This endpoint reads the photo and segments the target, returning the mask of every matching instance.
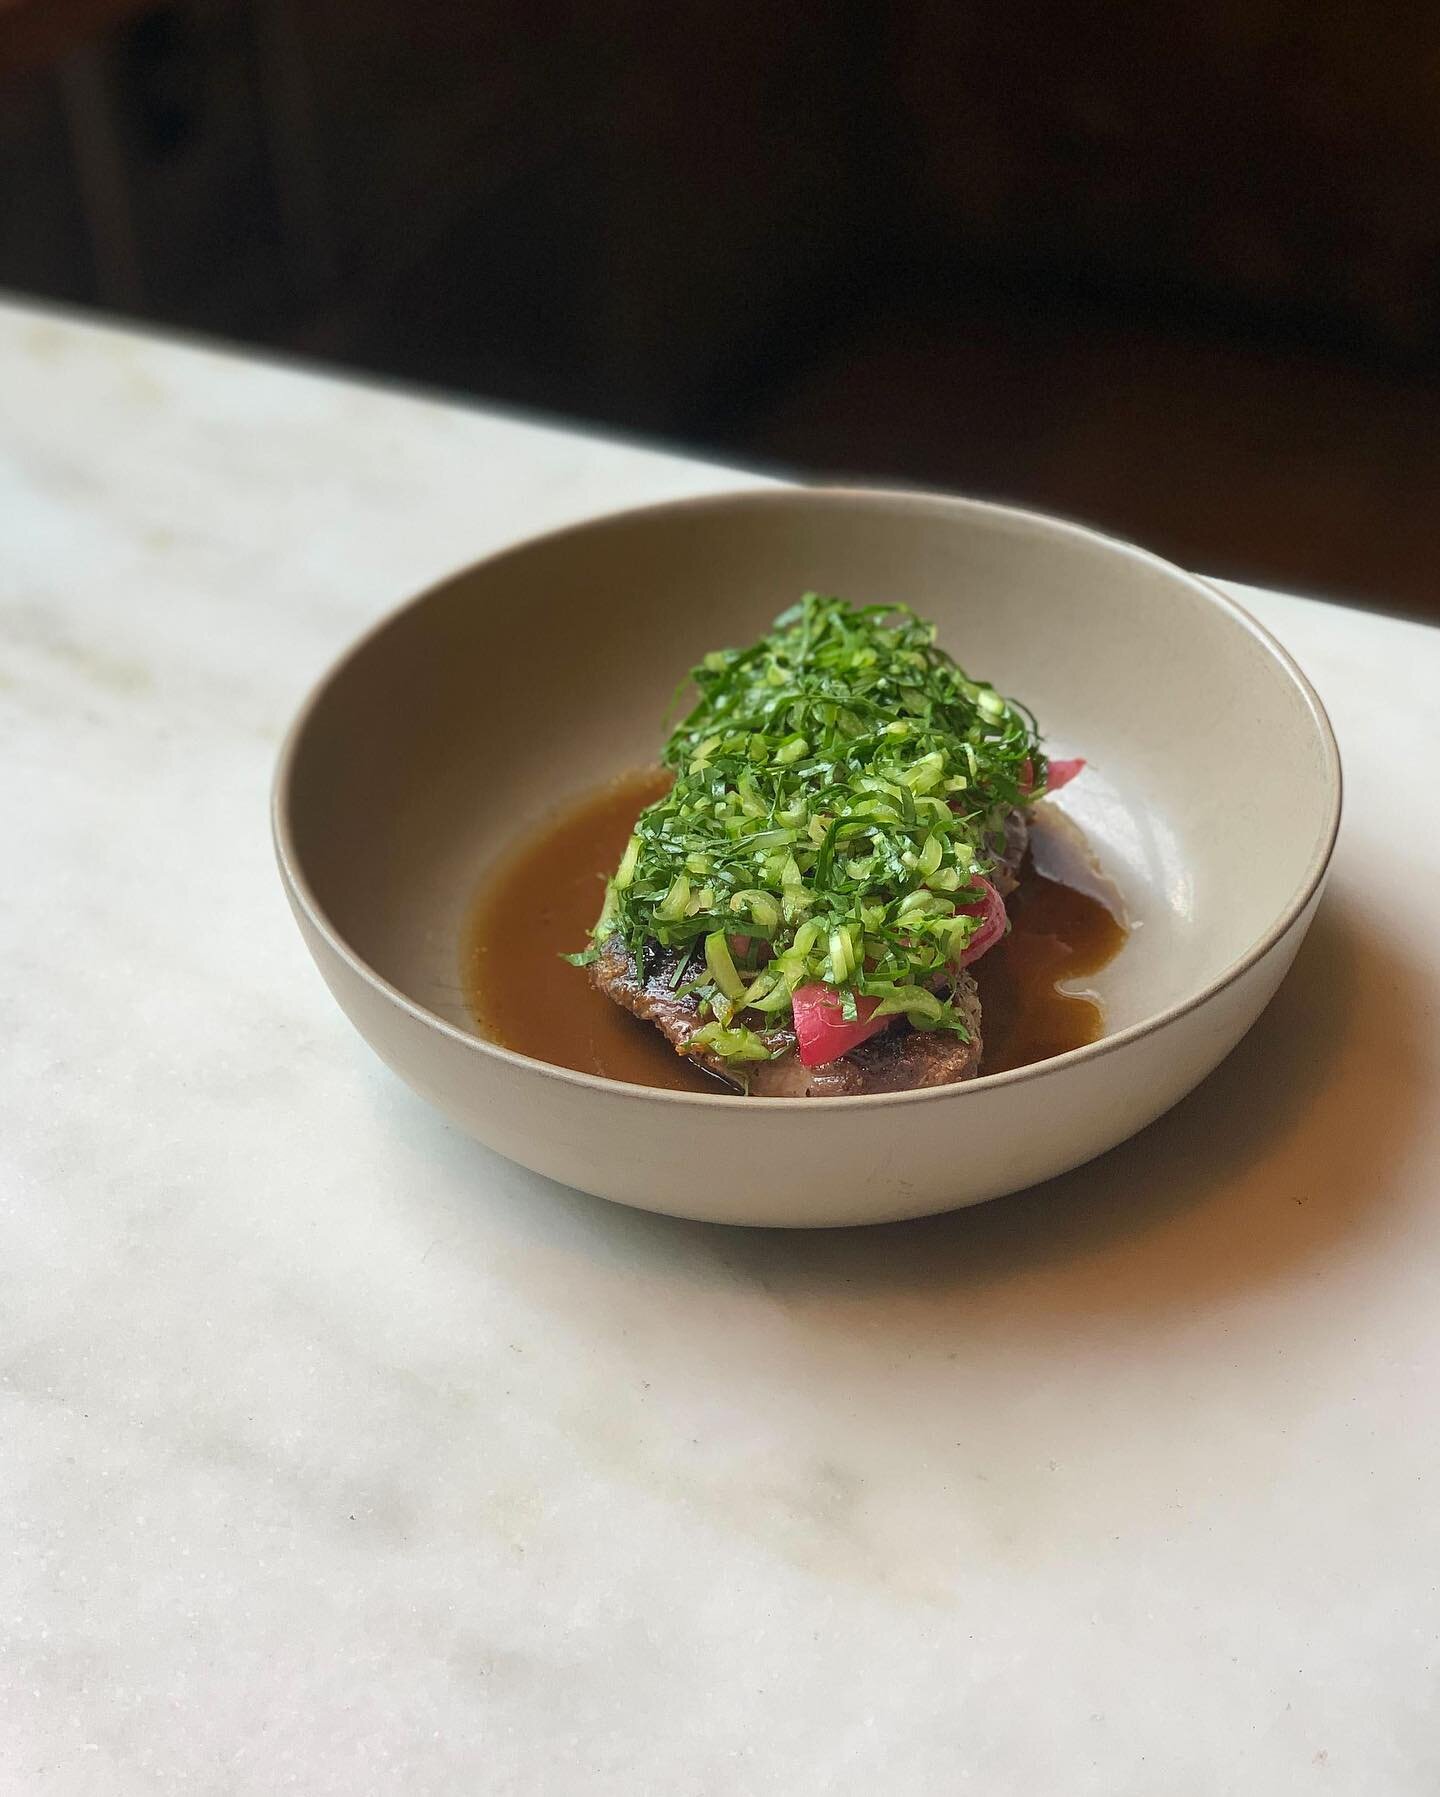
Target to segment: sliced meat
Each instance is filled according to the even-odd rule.
[[[792,1030],[775,1029],[759,1033],[775,1059],[748,1064],[743,1070],[751,1095],[773,1097],[813,1097],[846,1096],[932,1087],[973,1078],[978,1073],[982,1049],[979,999],[974,980],[966,973],[957,977],[956,1002],[971,1034],[965,1041],[952,1031],[915,1031],[898,1018],[896,1024],[827,1066],[807,1069],[798,1059]],[[646,959],[645,980],[640,980],[635,964],[619,937],[611,937],[590,969],[591,981],[604,994],[636,1016],[655,1025],[679,1053],[702,1024],[694,997],[676,998],[675,986],[685,984],[680,953],[653,945]],[[701,1052],[689,1057],[734,1089],[747,1089],[721,1057]]]
[[[1021,868],[1029,842],[1029,816],[1027,807],[1014,806],[1007,815],[1003,842],[995,843],[996,863],[989,876],[1001,897],[1006,897],[1018,887]]]
[[[679,1053],[703,1024],[694,995],[676,998],[675,987],[685,985],[685,975],[681,971],[683,952],[650,943],[643,982],[639,977],[635,962],[619,936],[612,936],[601,948],[600,956],[590,967],[591,982],[605,995],[635,1015],[656,1026]],[[721,1057],[699,1051],[687,1057],[738,1091],[745,1087]],[[794,1041],[789,1031],[776,1031],[761,1034],[772,1053],[783,1053]]]
[[[967,972],[957,976],[956,1004],[970,1031],[968,1040],[949,1030],[920,1031],[907,1027],[902,1017],[893,1027],[867,1040],[838,1060],[819,1067],[806,1068],[793,1050],[776,1060],[756,1064],[751,1071],[750,1090],[753,1095],[769,1097],[820,1097],[851,1096],[935,1087],[975,1078],[979,1071],[982,1051],[980,1004],[975,982]]]

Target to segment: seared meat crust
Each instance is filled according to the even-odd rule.
[[[846,1096],[932,1087],[972,1078],[978,1073],[982,1048],[978,992],[969,973],[957,975],[956,1003],[971,1033],[967,1041],[951,1030],[919,1031],[907,1027],[903,1018],[836,1061],[819,1068],[806,1068],[797,1056],[793,1031],[785,1027],[760,1033],[775,1059],[746,1065],[750,1092],[755,1096],[793,1097]],[[675,988],[685,984],[681,952],[651,945],[642,981],[632,957],[618,937],[611,937],[590,969],[591,980],[602,993],[640,1018],[656,1026],[679,1053],[702,1024],[694,996],[677,998]],[[718,1056],[699,1051],[689,1058],[734,1089],[739,1087],[735,1072]]]

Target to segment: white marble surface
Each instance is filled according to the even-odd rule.
[[[1134,1797],[1306,1792],[1431,1797],[1438,1788],[1440,1260],[1436,743],[1440,634],[1271,594],[1249,596],[1323,689],[1348,759],[1349,809],[1330,897],[1294,975],[1255,1034],[1199,1094],[1133,1144],[1046,1189],[943,1220],[848,1235],[733,1234],[609,1208],[522,1173],[449,1131],[369,1056],[323,992],[283,906],[267,843],[266,790],[279,732],[309,679],[362,624],[424,582],[503,540],[602,507],[730,483],[730,477],[664,456],[0,308],[0,1415],[0,1790],[65,1794],[238,1793],[946,1793]]]

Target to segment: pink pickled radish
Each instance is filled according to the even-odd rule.
[[[882,1030],[891,1022],[890,1017],[874,1018],[873,1014],[880,1001],[874,997],[857,997],[857,1020],[851,1023],[844,1018],[840,997],[830,987],[816,983],[797,988],[792,995],[793,1017],[799,1057],[806,1067],[819,1067],[837,1059]]]
[[[1004,900],[991,882],[982,876],[976,876],[970,884],[982,888],[983,896],[979,903],[960,907],[964,914],[981,917],[981,925],[962,953],[959,965],[965,967],[976,961],[1005,936],[1008,924]]]
[[[1045,792],[1052,795],[1078,776],[1087,764],[1084,758],[1049,760]]]
[[[1047,778],[1044,790],[1046,794],[1053,794],[1074,779],[1087,766],[1084,758],[1050,760],[1047,764]],[[1034,785],[1034,772],[1032,760],[1028,756],[1019,769],[1019,787],[1022,797],[1029,797]]]

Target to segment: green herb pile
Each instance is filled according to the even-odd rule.
[[[700,701],[669,738],[662,760],[675,774],[672,790],[644,811],[612,880],[583,965],[618,933],[641,972],[654,944],[684,952],[672,980],[678,993],[695,993],[704,1021],[692,1043],[735,1063],[769,1058],[760,1032],[789,1023],[793,990],[816,981],[834,987],[851,1021],[860,994],[880,1000],[877,1015],[904,1013],[914,1027],[966,1030],[953,1004],[953,969],[980,920],[967,912],[982,896],[970,883],[995,866],[1009,809],[1043,787],[1045,767],[1032,717],[959,668],[935,643],[935,629],[902,607],[857,607],[813,593],[777,619],[773,633],[748,648],[713,653],[692,673]]]

